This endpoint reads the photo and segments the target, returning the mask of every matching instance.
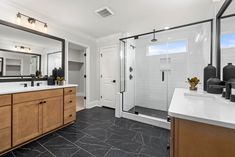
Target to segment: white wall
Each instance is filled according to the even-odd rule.
[[[90,51],[90,62],[90,74],[86,74],[90,76],[90,93],[88,99],[87,97],[88,103],[99,99],[99,83],[97,75],[97,69],[98,65],[96,52],[97,52],[95,39],[92,38],[78,31],[74,32],[69,31],[64,28],[62,28],[49,20],[47,17],[43,17],[43,16],[35,12],[30,10],[26,10],[25,8],[21,8],[17,6],[11,6],[5,2],[3,4],[1,1],[0,6],[0,19],[4,20],[9,22],[16,23],[16,16],[17,12],[21,12],[23,13],[42,20],[42,21],[46,21],[48,24],[48,34],[49,34],[60,37],[66,39],[67,42],[70,41],[77,43],[81,43],[86,45],[89,47]],[[68,68],[67,59],[68,61],[67,55],[68,57],[67,52],[68,49],[66,49],[66,78],[68,77],[67,72]],[[67,43],[66,46],[68,45]]]

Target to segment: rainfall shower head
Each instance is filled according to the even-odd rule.
[[[155,36],[155,28],[153,31],[153,40],[152,38],[151,42],[157,42],[157,40]]]

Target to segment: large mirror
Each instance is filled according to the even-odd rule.
[[[221,8],[220,11],[217,16],[217,36],[218,40],[217,61],[218,75],[222,80],[223,78],[223,68],[226,66],[235,65],[235,18],[235,1],[230,0],[226,0],[224,4]]]
[[[16,25],[8,23],[4,21],[0,21],[0,35],[1,33],[0,40],[0,80],[2,81],[14,78],[15,79],[20,78],[18,79],[23,79],[34,75],[38,78],[45,79],[52,74],[53,69],[57,68],[57,69],[61,68],[64,69],[64,40],[59,38],[42,33],[26,28]]]

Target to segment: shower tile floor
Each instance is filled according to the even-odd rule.
[[[7,154],[2,157],[74,157],[169,157],[169,150],[166,149],[169,141],[169,130],[164,129],[157,127],[122,118],[115,118],[114,114],[114,110],[105,108],[96,107],[91,109],[87,109],[77,112],[77,121],[73,124],[54,133],[48,135],[34,142],[30,143]]]
[[[163,111],[154,109],[145,108],[145,107],[136,106],[132,108],[127,112],[131,113],[135,113],[137,112],[139,114],[145,115],[149,116],[163,119],[167,119],[168,113],[167,111]]]

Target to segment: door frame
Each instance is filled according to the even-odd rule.
[[[99,76],[100,88],[100,93],[99,97],[100,105],[102,106],[101,102],[102,102],[101,96],[102,92],[102,81],[101,77],[102,73],[100,72],[102,72],[101,63],[101,58],[102,50],[104,49],[113,48],[117,48],[117,63],[116,67],[117,67],[116,79],[115,88],[115,92],[114,109],[116,110],[117,105],[116,102],[116,93],[119,93],[120,92],[119,89],[120,80],[118,76],[120,75],[120,67],[119,69],[120,62],[119,53],[120,48],[119,44],[114,44],[107,46],[103,46],[99,48],[99,70],[100,68],[99,72]]]
[[[69,47],[69,43],[71,43],[81,46],[85,48],[86,57],[85,62],[86,65],[85,66],[86,79],[85,80],[85,94],[86,98],[84,102],[84,105],[85,109],[88,108],[90,101],[90,74],[91,76],[90,71],[90,46],[87,45],[82,43],[71,40],[67,40],[66,42],[66,46],[65,61],[65,71],[66,69],[65,77],[67,81],[68,79],[68,59]]]

